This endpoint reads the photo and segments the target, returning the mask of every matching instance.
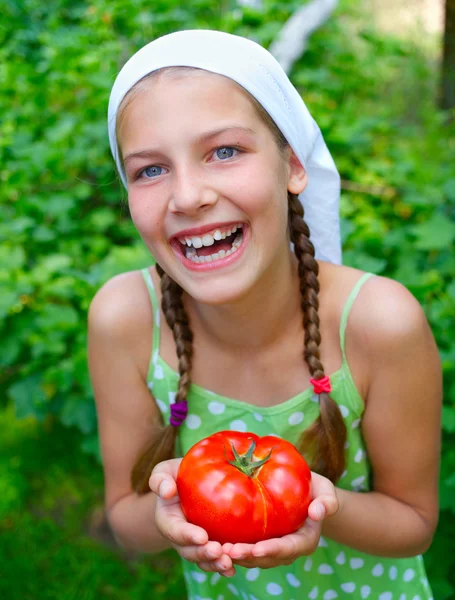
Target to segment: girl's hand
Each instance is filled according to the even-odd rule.
[[[254,544],[239,543],[235,544],[227,543],[222,546],[223,552],[231,558],[234,564],[249,568],[259,567],[263,569],[292,564],[299,556],[308,555],[314,552],[318,546],[321,534],[322,522],[325,517],[333,516],[338,510],[338,501],[334,485],[328,479],[312,472],[312,495],[313,499],[309,507],[308,518],[304,525],[297,532],[278,538],[265,540]]]
[[[178,469],[181,459],[173,459],[159,463],[153,470],[149,482],[150,489],[157,495],[155,515],[156,524],[161,535],[169,540],[173,548],[185,559],[196,564],[204,571],[215,571],[230,578],[235,572],[231,558],[224,553],[219,542],[209,541],[207,532],[199,526],[188,523],[182,511],[177,492],[176,480]]]

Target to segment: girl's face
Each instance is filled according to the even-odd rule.
[[[264,278],[289,260],[289,242],[287,234],[287,192],[300,193],[306,185],[305,171],[289,147],[280,152],[272,132],[261,118],[247,94],[234,82],[224,77],[203,71],[193,71],[184,75],[174,72],[157,74],[128,104],[119,123],[118,136],[128,183],[128,199],[133,222],[145,243],[162,268],[197,301],[209,304],[229,303],[241,298]]]

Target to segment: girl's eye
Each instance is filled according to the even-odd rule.
[[[233,147],[220,147],[222,148],[218,148],[215,152],[217,158],[221,160],[227,159],[233,157],[237,151],[237,149]]]
[[[139,177],[152,178],[154,178],[162,174],[163,174],[164,170],[163,167],[158,166],[154,165],[156,166],[151,166],[144,169],[139,173]]]

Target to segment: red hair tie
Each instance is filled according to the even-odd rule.
[[[332,389],[329,377],[327,376],[322,377],[324,378],[318,379],[310,378],[310,382],[313,386],[314,390],[314,393],[318,395],[319,394],[323,392],[328,393],[330,393]]]

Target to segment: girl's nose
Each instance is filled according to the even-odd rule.
[[[214,205],[218,198],[217,192],[209,186],[200,175],[192,174],[185,172],[175,173],[175,176],[171,199],[169,207],[171,211],[177,213],[194,214],[201,212]]]

